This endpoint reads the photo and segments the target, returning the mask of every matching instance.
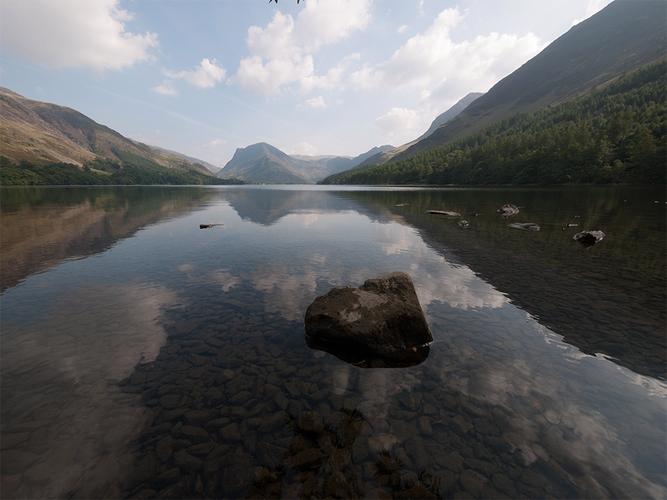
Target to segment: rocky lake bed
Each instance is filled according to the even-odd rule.
[[[585,212],[582,193],[558,193],[564,200],[552,206],[518,192],[469,191],[467,197],[445,190],[322,191],[315,189],[153,189],[136,198],[126,189],[35,192],[3,209],[3,221],[62,210],[89,216],[68,230],[53,233],[38,255],[24,250],[23,277],[13,276],[2,295],[2,416],[0,436],[3,497],[239,498],[665,498],[666,386],[657,328],[665,311],[655,307],[665,278],[660,243],[664,230],[663,206],[641,206],[642,193],[589,192],[587,204],[600,198],[597,210]],[[380,366],[311,345],[307,340],[307,307],[336,287],[357,287],[367,280],[398,270],[410,275],[429,331],[428,352],[415,362]],[[589,304],[564,288],[554,289],[552,305],[571,312],[570,322],[587,312],[590,323],[580,331],[558,314],[536,307],[487,263],[490,236],[493,250],[509,267],[518,248],[545,261],[567,254],[573,284],[601,284],[588,290]],[[517,200],[520,211],[543,228],[539,231],[514,231],[496,210],[507,199]],[[581,228],[561,229],[576,214],[587,227],[605,227],[605,240],[587,248],[571,240]],[[470,221],[470,229],[461,232],[456,220],[426,213],[431,206],[451,207]],[[625,273],[644,286],[628,307],[612,307],[636,285]],[[540,273],[546,289],[567,279],[544,266]],[[649,246],[642,259],[633,259],[633,241]],[[528,288],[535,278],[527,271],[513,275]],[[213,231],[199,231],[201,221],[225,222]],[[571,213],[556,213],[553,207],[570,204]]]

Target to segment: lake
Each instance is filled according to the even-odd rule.
[[[456,498],[627,497],[666,498],[667,486],[666,227],[665,188],[608,187],[464,189],[277,187],[214,187],[3,188],[0,192],[1,454],[3,498],[89,497],[289,497]],[[393,270],[410,273],[434,338],[428,357],[419,365],[396,368],[363,368],[305,344],[303,318],[309,303],[335,286],[354,285]],[[588,249],[572,239],[580,229],[602,229],[607,237]],[[507,220],[495,212],[504,203],[516,203],[521,213]],[[540,232],[518,231],[507,226],[514,221],[539,223]],[[429,209],[459,211],[462,217],[429,216]],[[203,231],[198,224],[224,224]]]

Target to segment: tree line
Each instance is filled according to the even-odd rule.
[[[661,62],[622,76],[613,83],[561,104],[550,106],[537,112],[516,115],[456,142],[420,153],[408,159],[341,173],[325,179],[324,184],[554,184],[581,183],[666,183],[667,63]]]

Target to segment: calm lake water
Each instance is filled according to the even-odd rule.
[[[665,189],[609,188],[520,189],[399,189],[121,187],[115,188],[7,188],[0,190],[1,492],[2,498],[195,497],[543,498],[665,498],[667,491],[666,227]],[[338,285],[354,285],[391,270],[410,273],[434,337],[428,358],[416,367],[364,369],[306,345],[302,318],[311,300]],[[600,244],[585,249],[571,238],[580,229],[602,229],[608,236]],[[429,209],[459,211],[471,226],[461,230],[455,218],[427,215]],[[508,228],[510,222],[538,222],[541,232],[526,232]],[[494,211],[508,201],[522,210],[509,220]],[[199,223],[225,224],[200,231]]]

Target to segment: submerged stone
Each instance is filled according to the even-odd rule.
[[[541,229],[539,225],[535,223],[511,223],[513,224],[509,224],[509,227],[520,230],[527,231],[540,231],[540,228]]]
[[[428,344],[433,340],[410,277],[404,273],[394,273],[374,279],[367,280],[360,288],[344,287],[335,288],[325,295],[317,298],[308,308],[305,317],[306,339],[310,347],[327,351],[346,361],[365,367],[400,366],[410,366],[422,362],[428,355]]]
[[[461,215],[460,213],[453,211],[432,210],[428,210],[428,212],[427,213],[435,215],[443,215],[451,217],[460,217]]]

